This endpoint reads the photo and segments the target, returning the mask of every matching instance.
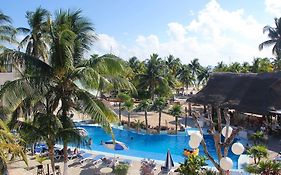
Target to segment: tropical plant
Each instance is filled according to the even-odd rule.
[[[4,121],[0,119],[0,174],[6,174],[7,168],[8,156],[11,155],[13,157],[17,156],[22,158],[26,164],[27,166],[28,164],[25,152],[24,151],[23,146],[21,146],[19,142],[22,140],[17,136],[11,133],[11,132],[8,127]]]
[[[241,63],[235,62],[233,63],[232,63],[228,66],[228,70],[229,72],[240,73],[242,69],[241,65],[239,64]]]
[[[33,11],[35,12],[29,11],[26,12],[26,16],[30,29],[22,27],[16,29],[20,33],[27,34],[22,40],[19,44],[19,48],[22,48],[26,46],[26,53],[35,57],[43,59],[45,61],[47,61],[48,55],[48,47],[47,49],[50,39],[49,30],[50,23],[49,25],[50,19],[50,14],[47,10],[40,7]]]
[[[161,129],[161,125],[162,111],[166,108],[167,104],[166,100],[164,99],[166,98],[160,97],[156,99],[155,99],[153,103],[152,109],[156,110],[157,111],[159,115],[158,126],[158,133],[160,133]]]
[[[125,164],[120,164],[115,167],[113,172],[117,175],[126,175],[128,171],[129,167],[129,165]]]
[[[155,54],[152,54],[149,60],[148,59],[145,65],[146,65],[146,69],[144,73],[138,75],[139,82],[138,85],[140,89],[144,89],[150,92],[150,96],[152,100],[154,99],[155,95],[155,91],[158,85],[159,86],[168,86],[168,83],[163,74],[163,68],[162,59],[157,56],[159,55]]]
[[[184,163],[180,163],[180,165],[176,172],[179,172],[180,175],[196,175],[200,174],[201,170],[202,167],[208,164],[205,163],[206,159],[207,158],[200,156],[196,156],[192,155],[185,159]]]
[[[114,84],[118,84],[120,82],[121,87],[128,85],[129,83],[123,79],[114,79],[110,76],[106,76],[105,68],[102,72],[94,66],[84,65],[74,66],[75,47],[77,39],[80,34],[80,30],[76,31],[74,25],[79,23],[77,22],[73,23],[70,11],[59,11],[56,15],[55,20],[50,23],[50,39],[49,64],[48,64],[33,56],[19,51],[7,50],[1,55],[5,58],[9,58],[13,60],[21,60],[25,61],[26,65],[32,65],[37,68],[29,74],[8,83],[1,89],[0,94],[5,109],[9,112],[14,111],[19,104],[25,99],[34,96],[48,97],[48,94],[54,94],[52,106],[49,110],[52,112],[59,111],[60,121],[67,121],[68,114],[70,110],[75,110],[84,114],[90,117],[96,122],[101,124],[107,132],[111,132],[110,122],[117,122],[117,115],[99,99],[94,95],[87,91],[88,89],[99,90],[102,81]],[[64,163],[67,164],[67,147],[65,139],[64,142]],[[100,68],[109,67],[101,65],[107,65],[110,63],[106,61],[100,63]],[[63,125],[64,129],[71,129],[72,125]],[[81,48],[85,47],[87,51],[87,45],[81,45]],[[124,68],[121,66],[116,66],[121,69]],[[64,172],[67,172],[67,165],[65,169]],[[108,74],[110,74],[114,71],[109,71]],[[116,71],[118,70],[110,69]]]
[[[281,173],[281,163],[277,161],[268,160],[266,161],[261,161],[257,164],[250,164],[245,167],[245,170],[250,173],[256,174],[267,175],[277,175]]]
[[[250,140],[251,138],[254,142],[254,145],[256,145],[262,142],[264,137],[264,133],[262,131],[258,131],[250,135]]]
[[[0,50],[2,50],[6,47],[2,44],[9,43],[16,43],[16,41],[14,37],[15,31],[15,30],[11,24],[11,18],[0,11]]]
[[[195,80],[195,78],[196,77],[192,76],[192,73],[189,66],[186,65],[182,65],[177,77],[179,80],[183,85],[184,86],[185,86],[187,90],[189,86],[192,85]]]
[[[121,105],[121,104],[125,102],[126,101],[131,100],[131,97],[128,95],[124,93],[119,93],[117,96],[119,103],[119,111],[118,109],[119,115],[119,121],[122,121],[122,114],[121,116],[122,110],[123,109]]]
[[[211,72],[211,67],[207,66],[209,67],[202,67],[199,72],[198,75],[197,80],[198,78],[198,85],[203,84],[201,85],[205,85],[207,82],[210,76]]]
[[[144,122],[140,120],[135,120],[135,128],[138,133],[143,126],[144,126]]]
[[[263,158],[267,158],[268,156],[267,148],[265,146],[261,145],[254,145],[256,146],[252,146],[248,151],[247,149],[247,154],[251,156],[252,157],[253,157],[255,165],[256,164],[258,164],[261,160]]]
[[[223,64],[223,61],[220,62],[219,61],[215,67],[214,67],[213,71],[216,72],[227,72],[228,70],[228,64],[227,66],[224,62]]]
[[[274,55],[279,56],[280,56],[281,48],[281,18],[276,18],[274,19],[275,23],[275,27],[272,27],[268,25],[263,28],[263,33],[268,32],[268,36],[269,40],[262,42],[259,46],[259,50],[261,50],[265,47],[268,47],[273,45],[272,52]]]
[[[167,66],[171,75],[173,75],[175,77],[179,71],[181,67],[181,62],[179,58],[175,58],[173,55],[169,55],[166,60],[165,63]]]
[[[147,113],[148,111],[151,107],[151,101],[149,100],[142,100],[140,104],[139,104],[137,108],[138,108],[138,110],[144,111],[145,123],[146,133],[148,130],[148,122]]]
[[[181,105],[177,104],[175,104],[175,106],[174,104],[170,110],[170,114],[174,116],[175,118],[175,123],[176,129],[175,130],[177,135],[178,127],[178,118],[181,114],[182,113],[181,109]]]
[[[42,165],[44,161],[48,160],[48,157],[40,156],[41,155],[37,155],[36,154],[35,159],[38,163]]]
[[[196,84],[196,82],[195,82],[197,78],[199,72],[201,68],[201,66],[199,62],[199,60],[200,59],[196,58],[192,60],[191,61],[188,65],[191,71],[192,75],[193,78],[194,76],[194,84]]]
[[[130,125],[131,113],[134,107],[134,103],[133,99],[132,99],[125,101],[123,104],[123,110],[124,108],[127,112],[128,120],[128,127],[130,127]]]
[[[251,72],[257,73],[266,72],[272,72],[273,70],[273,66],[269,59],[267,58],[255,58],[253,62],[253,64],[251,68]]]

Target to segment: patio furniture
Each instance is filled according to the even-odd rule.
[[[45,175],[43,165],[37,165],[37,175]]]
[[[57,165],[55,167],[55,175],[61,175],[60,167],[61,166]]]

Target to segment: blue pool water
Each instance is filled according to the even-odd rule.
[[[165,160],[168,148],[171,151],[172,157],[175,162],[184,162],[183,149],[186,148],[190,149],[188,146],[189,136],[181,135],[163,135],[165,134],[157,135],[142,134],[124,130],[122,130],[113,128],[113,132],[116,140],[120,141],[125,143],[129,148],[128,150],[117,151],[111,150],[101,145],[101,141],[106,141],[111,140],[111,136],[105,133],[101,127],[95,126],[79,126],[87,130],[90,138],[91,136],[93,143],[90,148],[91,150],[106,152],[115,154],[119,154],[143,158],[148,158],[158,160]],[[213,157],[217,157],[216,154],[213,138],[209,135],[204,135],[204,136],[209,152]],[[238,166],[237,163],[239,156],[235,155],[229,150],[228,156],[233,160],[233,169],[237,169]],[[204,155],[203,149],[200,145],[200,155]],[[207,161],[207,162],[212,167],[212,163]]]

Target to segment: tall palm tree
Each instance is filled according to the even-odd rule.
[[[35,57],[43,59],[45,61],[47,61],[48,55],[48,47],[47,49],[49,42],[49,22],[50,14],[47,10],[40,7],[33,11],[35,12],[29,11],[26,12],[26,16],[29,26],[29,28],[25,28],[23,27],[17,28],[17,31],[24,34],[27,34],[22,40],[19,44],[19,48],[22,48],[26,46],[26,53]]]
[[[17,156],[21,157],[27,165],[28,162],[27,161],[26,155],[24,152],[23,146],[21,146],[19,142],[21,139],[16,136],[13,134],[11,132],[8,127],[4,122],[4,121],[0,119],[0,174],[6,174],[7,172],[7,166],[8,158],[9,154],[12,154],[12,157]]]
[[[117,96],[117,97],[119,101],[119,111],[118,109],[119,115],[119,119],[120,123],[122,120],[121,116],[122,110],[121,104],[125,102],[126,101],[132,100],[130,99],[132,98],[128,95],[124,93],[119,93]]]
[[[179,81],[182,83],[184,87],[182,88],[186,87],[187,90],[191,84],[192,85],[194,81],[194,76],[192,76],[192,73],[189,67],[190,66],[184,65],[183,65],[180,70],[177,77],[178,77]]]
[[[125,86],[130,84],[123,79],[114,80],[107,76],[105,70],[101,73],[95,66],[84,65],[74,66],[75,44],[77,37],[80,34],[74,32],[68,17],[63,10],[57,14],[55,21],[50,23],[50,37],[49,64],[32,55],[20,52],[21,51],[6,50],[2,55],[15,60],[24,60],[27,65],[32,65],[37,68],[29,74],[25,75],[21,78],[8,83],[0,90],[0,97],[2,98],[3,105],[6,111],[12,111],[25,99],[40,94],[40,96],[46,96],[49,94],[54,94],[52,112],[58,109],[61,120],[66,121],[70,110],[74,110],[82,113],[90,117],[96,122],[101,124],[106,131],[112,133],[110,125],[111,122],[117,122],[118,119],[116,114],[102,101],[88,91],[90,89],[95,90],[99,90],[101,82],[110,82],[114,81],[114,85],[120,82],[120,86]],[[118,66],[111,67],[109,74],[113,72],[113,69],[122,69],[124,68],[120,65]],[[65,167],[64,174],[67,174],[67,156],[65,156],[64,163]],[[64,145],[64,155],[67,155],[67,148],[66,141],[63,141]],[[100,63],[100,67],[109,67],[101,65],[108,65],[108,62],[104,62]],[[68,129],[72,129],[72,125],[62,125]],[[116,65],[121,63],[115,62]]]
[[[179,58],[175,58],[173,55],[169,55],[166,60],[165,63],[166,64],[168,68],[170,73],[174,76],[176,76],[176,75],[179,70],[181,66],[181,62]]]
[[[197,76],[198,81],[198,85],[203,84],[201,85],[205,85],[207,82],[210,76],[211,72],[211,67],[207,66],[209,67],[202,67],[199,73],[198,74],[198,78]]]
[[[213,71],[216,72],[227,72],[228,70],[228,65],[226,65],[222,60],[220,63],[219,61],[215,67],[214,67]]]
[[[76,36],[74,40],[73,53],[73,58],[74,58],[73,62],[74,66],[76,66],[83,60],[85,52],[90,51],[92,44],[97,38],[97,36],[95,32],[95,29],[89,19],[82,15],[82,11],[83,10],[79,9],[74,11],[70,10],[63,11],[63,10],[58,11],[57,14],[56,21],[57,25],[63,25],[67,24],[70,30],[74,32]]]
[[[123,105],[123,108],[127,111],[128,121],[128,127],[130,127],[131,119],[131,113],[134,107],[134,103],[132,99],[125,101]]]
[[[11,18],[0,11],[0,50],[4,49],[6,47],[2,44],[9,43],[16,43],[16,41],[14,37],[15,31],[14,27],[11,24],[12,21]]]
[[[139,85],[141,89],[145,89],[149,91],[150,93],[151,99],[153,100],[155,95],[155,91],[158,85],[159,86],[167,86],[168,84],[168,83],[163,74],[163,63],[161,58],[159,58],[157,54],[152,54],[149,60],[147,60],[146,65],[147,69],[146,69],[145,73],[139,75]]]
[[[275,27],[272,27],[268,25],[263,28],[263,33],[268,32],[268,36],[269,40],[262,42],[259,46],[259,50],[261,50],[265,47],[268,47],[273,45],[272,52],[274,55],[279,56],[280,56],[281,50],[281,18],[275,18]]]
[[[154,100],[152,108],[157,111],[159,115],[158,126],[158,133],[160,133],[161,129],[161,125],[162,111],[166,108],[167,104],[166,100],[164,99],[166,98],[160,97]]]
[[[188,65],[189,66],[192,73],[192,76],[195,77],[200,70],[201,66],[199,62],[199,60],[200,59],[196,58],[192,60],[191,61]]]
[[[138,109],[144,111],[145,121],[146,133],[148,130],[148,122],[147,113],[151,106],[151,101],[146,99],[147,100],[142,100],[140,104],[138,105]]]
[[[174,104],[170,110],[170,114],[174,116],[175,118],[175,123],[176,129],[175,130],[177,135],[178,127],[178,118],[181,114],[182,113],[181,110],[181,105],[177,104],[175,104],[175,106]]]

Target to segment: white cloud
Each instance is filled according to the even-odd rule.
[[[124,46],[113,38],[105,34],[101,34],[99,43],[95,44],[100,48],[96,50],[101,50],[109,52],[111,50],[116,54],[124,58],[128,58],[135,56],[143,60],[148,58],[153,53],[158,53],[161,57],[171,54],[182,59],[183,63],[187,63],[194,58],[198,58],[203,65],[215,65],[218,61],[223,61],[227,63],[235,61],[243,62],[244,61],[252,61],[253,57],[262,56],[271,56],[270,48],[260,52],[257,45],[266,39],[266,35],[261,32],[264,25],[260,24],[254,17],[246,14],[243,9],[238,9],[233,11],[229,11],[222,8],[216,0],[213,0],[206,4],[205,8],[198,12],[194,20],[185,25],[175,22],[168,23],[167,36],[167,40],[163,41],[157,35],[153,34],[145,36],[141,35],[137,36],[134,43],[131,45]]]
[[[100,54],[111,53],[117,55],[121,54],[120,53],[120,50],[122,46],[115,40],[115,38],[106,34],[99,34],[98,37],[98,39],[94,44],[92,51],[96,54]]]
[[[276,17],[280,17],[281,15],[281,1],[279,0],[265,0],[266,10],[268,12]]]

